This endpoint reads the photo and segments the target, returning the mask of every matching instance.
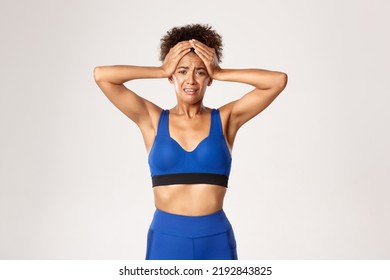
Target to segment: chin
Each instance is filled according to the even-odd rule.
[[[203,97],[195,96],[189,96],[188,98],[188,96],[182,100],[188,103],[193,104],[201,103],[203,101]]]

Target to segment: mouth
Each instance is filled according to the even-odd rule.
[[[190,95],[196,94],[198,91],[198,89],[190,88],[184,88],[184,92]]]

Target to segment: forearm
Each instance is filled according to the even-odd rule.
[[[94,77],[97,82],[102,81],[109,82],[115,84],[122,84],[128,81],[136,79],[161,78],[165,78],[166,74],[161,67],[140,66],[120,65],[116,65],[112,66],[101,66],[95,67],[94,72]]]
[[[259,89],[264,90],[276,87],[280,87],[284,88],[287,81],[287,75],[282,72],[272,71],[260,69],[222,69],[213,76],[213,79],[222,81],[226,81],[243,83],[251,85]]]

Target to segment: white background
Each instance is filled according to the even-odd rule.
[[[147,163],[147,155],[139,129],[108,101],[93,80],[93,68],[99,65],[126,64],[159,66],[159,40],[170,27],[191,23],[209,23],[224,37],[224,57],[221,68],[261,68],[286,72],[290,78],[286,89],[268,109],[241,129],[235,143],[232,171],[224,208],[234,226],[240,259],[390,259],[389,148],[389,91],[387,83],[390,63],[388,30],[390,5],[386,0],[336,1],[282,0],[198,1],[51,1],[47,0],[25,1],[1,0],[0,5],[0,236],[0,259],[143,259],[145,255],[146,234],[154,210],[150,175]],[[174,90],[167,80],[143,80],[126,84],[139,94],[165,108],[175,106]],[[218,107],[250,90],[249,86],[215,81],[208,90],[205,102],[208,107]]]

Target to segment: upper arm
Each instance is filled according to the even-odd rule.
[[[136,94],[136,93],[126,87],[122,84],[115,84],[110,82],[99,80],[97,72],[98,70],[96,67],[94,73],[96,83],[102,91],[112,104],[118,108],[124,114],[138,125],[141,129],[145,124],[145,122],[152,126],[152,121],[153,115],[157,115],[162,110],[158,106]]]
[[[225,126],[225,130],[226,136],[229,142],[233,143],[236,133],[241,126],[261,112],[270,105],[275,98],[282,92],[286,85],[287,81],[287,75],[281,72],[279,76],[275,81],[274,86],[264,89],[260,89],[256,88],[253,90],[247,93],[239,99],[229,103],[225,105],[220,108],[221,113],[224,117]]]
[[[230,120],[236,123],[238,128],[257,115],[270,105],[277,96],[282,92],[286,85],[287,81],[287,75],[281,72],[280,75],[276,76],[273,86],[265,89],[256,88],[243,96],[239,99],[233,102],[230,106]]]

